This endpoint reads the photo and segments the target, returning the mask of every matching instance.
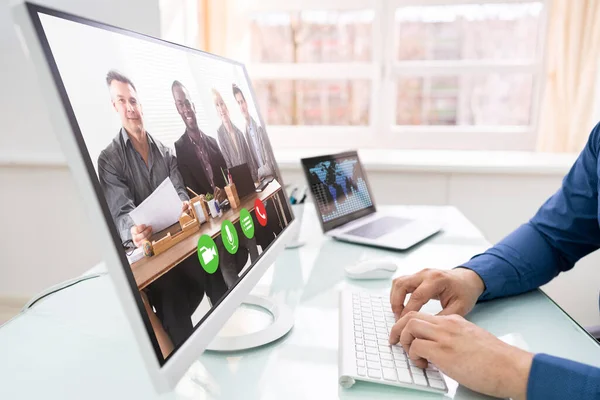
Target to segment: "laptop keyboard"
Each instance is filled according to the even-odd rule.
[[[360,226],[344,233],[347,235],[351,235],[371,239],[376,239],[396,230],[409,223],[411,220],[395,217],[385,216]]]

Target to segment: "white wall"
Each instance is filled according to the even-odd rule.
[[[79,273],[101,260],[101,256],[91,241],[90,228],[80,203],[78,193],[68,170],[63,167],[52,167],[45,164],[49,159],[51,164],[63,158],[57,141],[49,126],[49,118],[41,95],[37,87],[33,69],[17,39],[10,13],[8,0],[0,0],[0,88],[0,120],[2,124],[0,135],[0,214],[2,225],[0,233],[0,300],[9,296],[28,296],[50,285]],[[38,3],[94,19],[156,36],[160,36],[160,23],[158,0],[96,0],[92,1],[70,0],[37,0]],[[10,162],[17,160],[25,161],[25,165],[11,166]]]

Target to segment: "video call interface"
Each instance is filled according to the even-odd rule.
[[[369,207],[373,205],[358,157],[341,157],[318,162],[314,165],[308,166],[310,187],[324,223],[329,222]]]
[[[183,49],[41,13],[40,20],[92,164],[112,222],[121,242],[119,248],[126,256],[143,305],[140,311],[147,315],[158,358],[161,364],[187,339],[292,220],[271,146],[254,101],[244,69],[238,64],[205,54]]]

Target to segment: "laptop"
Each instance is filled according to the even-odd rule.
[[[256,192],[262,192],[269,183],[273,181],[274,177],[270,176],[262,178],[259,183],[255,186],[250,169],[246,163],[245,163],[229,168],[229,172],[231,175],[233,183],[236,185],[236,189],[240,198]]]
[[[342,153],[302,159],[302,163],[316,210],[325,234],[337,240],[396,250],[406,250],[440,231],[442,225],[436,221],[413,219],[391,213],[377,212],[367,178],[356,151]]]

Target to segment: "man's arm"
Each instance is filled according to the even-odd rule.
[[[133,196],[123,176],[118,171],[117,167],[109,161],[105,153],[103,151],[98,158],[98,169],[99,181],[104,193],[110,211],[121,238],[123,242],[131,239],[131,227],[135,226],[129,214],[135,207]]]
[[[534,356],[528,380],[527,389],[527,400],[579,399],[583,400],[600,398],[600,368],[594,367],[569,360],[556,357],[545,354],[538,354]]]
[[[600,137],[599,124],[592,131],[588,142],[563,182],[561,188],[541,207],[533,218],[486,252],[473,258],[463,266],[476,272],[484,281],[486,288],[479,300],[485,300],[522,293],[536,288],[548,282],[561,272],[571,269],[578,260],[600,247],[600,231],[598,219],[598,141]]]

